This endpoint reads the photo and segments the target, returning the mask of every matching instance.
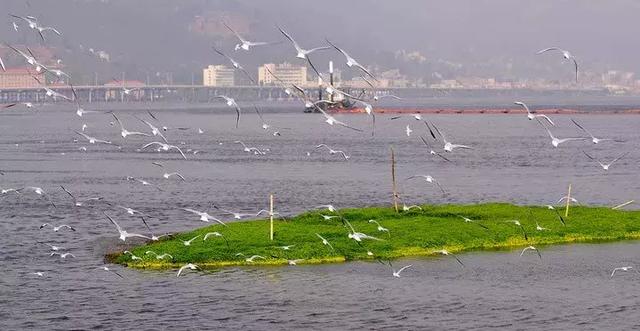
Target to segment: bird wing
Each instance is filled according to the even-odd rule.
[[[548,116],[543,114],[538,114],[540,115],[534,115],[535,117],[539,117],[543,118],[549,122],[552,126],[555,126],[555,124]]]
[[[561,49],[557,47],[549,47],[551,48],[547,48],[539,51],[535,54],[540,54],[550,51],[554,50],[558,50],[561,51]]]
[[[243,43],[247,42],[239,35],[239,34],[223,21],[224,22],[222,22],[225,27],[233,33],[236,37],[237,38]]]
[[[399,274],[406,269],[413,267],[411,266],[413,265],[408,265],[406,266],[405,266],[399,269],[397,272]]]
[[[578,81],[578,64],[575,58],[576,57],[572,57],[572,59],[574,63],[576,75],[576,84]]]
[[[102,213],[109,219],[111,223],[115,225],[118,231],[118,232],[122,232],[122,230],[120,226],[107,214],[104,212]]]
[[[294,39],[286,32],[280,27],[278,26],[279,31],[290,41],[291,41],[294,46],[297,49],[295,50],[299,50],[301,49],[300,47]]]
[[[626,152],[609,163],[609,167],[610,166],[627,155],[630,153],[628,152]]]

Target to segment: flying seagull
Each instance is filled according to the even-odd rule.
[[[393,270],[393,276],[397,278],[400,278],[400,273],[405,270],[412,267],[412,265],[409,265],[405,266],[396,271],[397,270]]]
[[[421,178],[427,182],[433,184],[437,185],[440,190],[441,190],[443,194],[446,194],[445,190],[443,188],[439,183],[439,182],[435,180],[432,176],[428,175],[415,175],[407,178],[406,180],[416,179],[417,178]]]
[[[573,119],[570,120],[583,131],[588,134],[591,138],[591,139],[594,144],[598,144],[599,142],[606,141],[612,141],[615,139],[606,139],[598,138],[596,137]]]
[[[593,157],[584,151],[582,152],[590,159],[597,162],[602,168],[604,171],[608,171],[610,166],[612,165],[616,162],[624,157],[630,153],[628,152],[627,152],[616,158],[610,162],[605,164],[598,160]]]
[[[125,230],[124,230],[108,215],[104,212],[103,213],[116,228],[119,233],[119,239],[125,242],[127,238],[137,237],[146,239],[151,240],[151,238],[150,237],[139,234],[133,233],[129,233]]]
[[[556,138],[546,126],[544,127],[552,141],[551,142],[553,146],[553,147],[557,148],[560,144],[571,141],[576,141],[587,140],[587,138],[578,137],[574,138],[566,138],[562,139]]]
[[[576,58],[569,51],[555,47],[551,47],[539,51],[535,54],[541,54],[550,51],[557,51],[561,52],[563,57],[567,60],[573,61],[575,69],[575,76],[576,84],[578,81],[578,64]]]
[[[243,72],[249,79],[253,84],[256,84],[255,80],[254,80],[248,72],[235,60],[222,52],[214,47],[213,46],[213,50],[218,54],[226,58],[236,70],[239,70]]]
[[[540,259],[541,261],[542,259],[541,255],[538,249],[533,246],[528,246],[523,249],[520,255],[522,257],[525,252],[529,250],[531,250],[535,251]]]
[[[255,42],[249,41],[245,39],[228,25],[224,22],[223,21],[223,25],[232,32],[235,36],[240,42],[241,43],[236,44],[234,50],[237,51],[241,49],[245,51],[249,51],[251,47],[267,45],[271,43],[267,42]]]
[[[194,270],[198,270],[199,268],[196,264],[190,263],[187,264],[181,267],[178,271],[176,275],[176,277],[178,277],[182,274],[185,269]]]
[[[327,39],[326,38],[327,44],[328,42],[331,46],[344,55],[347,61],[346,64],[350,68],[354,66],[358,68],[362,71],[367,75],[377,81],[378,81],[376,77],[371,74],[367,69],[358,62],[344,50],[340,48]]]
[[[521,106],[526,110],[527,114],[527,119],[532,120],[536,118],[542,118],[549,122],[552,126],[555,126],[554,122],[546,115],[542,114],[535,114],[530,111],[528,107],[525,103],[520,101],[517,101],[513,103]]]
[[[435,253],[447,256],[453,256],[460,265],[464,268],[465,266],[463,263],[455,254],[451,253],[445,249],[441,249],[443,250],[438,250],[433,252]]]
[[[233,98],[225,96],[226,95],[220,95],[215,97],[215,98],[219,98],[225,100],[227,106],[234,108],[236,112],[236,127],[237,129],[239,125],[240,113],[241,110],[237,103]]]
[[[316,51],[321,50],[330,49],[331,47],[326,46],[313,48],[311,49],[305,49],[301,48],[297,42],[286,32],[281,28],[278,26],[279,31],[291,42],[296,50],[297,54],[296,57],[302,59],[308,59],[308,55]]]

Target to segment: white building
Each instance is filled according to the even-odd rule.
[[[258,68],[258,83],[262,85],[274,85],[283,84],[288,85],[295,84],[299,86],[305,86],[307,82],[307,70],[306,66],[293,65],[289,63],[278,64],[268,63]],[[274,76],[274,75],[282,81],[283,82],[278,81]]]
[[[235,69],[227,67],[223,65],[210,65],[203,70],[203,86],[214,86],[218,87],[229,86],[235,86]]]

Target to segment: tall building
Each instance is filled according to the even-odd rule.
[[[283,83],[288,85],[293,84],[304,86],[307,82],[307,70],[306,66],[299,66],[288,63],[278,64],[269,63],[259,67],[258,73],[258,83],[262,85],[269,85],[280,84],[274,76],[275,74]]]
[[[45,78],[42,72],[38,73],[34,71],[31,71],[27,68],[8,68],[4,71],[0,70],[0,88],[27,88],[40,87],[40,83],[39,83],[34,79],[34,75],[41,82],[45,83]]]
[[[218,87],[225,86],[235,86],[235,69],[227,67],[223,65],[210,65],[203,70],[203,86],[214,86]]]

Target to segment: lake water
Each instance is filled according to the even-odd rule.
[[[81,119],[69,111],[41,110],[35,113],[17,110],[0,114],[0,188],[41,186],[58,208],[33,193],[0,195],[0,261],[4,275],[0,280],[0,324],[3,330],[26,329],[161,329],[176,326],[180,329],[232,328],[237,329],[457,329],[505,327],[512,329],[619,329],[640,326],[637,321],[640,274],[629,272],[608,278],[613,267],[636,265],[639,246],[637,242],[542,247],[542,263],[533,255],[519,258],[519,251],[480,252],[461,255],[467,269],[448,258],[403,259],[394,265],[414,264],[397,279],[381,264],[361,262],[317,266],[232,268],[194,273],[176,279],[175,272],[141,271],[109,266],[124,276],[125,280],[100,269],[105,251],[119,245],[116,231],[100,212],[107,211],[128,231],[146,233],[143,224],[123,211],[99,203],[77,208],[59,186],[63,185],[80,198],[97,197],[154,215],[150,225],[156,234],[188,230],[204,224],[178,208],[205,209],[213,202],[227,209],[249,212],[268,207],[268,194],[275,194],[277,211],[288,216],[327,202],[340,208],[391,204],[390,147],[395,149],[399,189],[406,204],[427,203],[505,201],[521,204],[554,204],[572,183],[572,195],[583,204],[615,205],[638,197],[638,131],[640,115],[571,115],[594,134],[623,140],[594,145],[589,142],[569,142],[554,149],[544,129],[523,115],[426,115],[451,141],[474,147],[446,154],[451,163],[429,154],[417,135],[427,136],[426,125],[409,117],[391,121],[388,115],[377,115],[376,136],[370,135],[370,119],[362,115],[337,115],[339,119],[364,130],[360,132],[324,124],[322,115],[264,111],[264,118],[283,134],[276,137],[261,129],[259,118],[249,110],[241,117],[239,129],[235,129],[235,115],[230,111],[160,111],[155,114],[162,124],[174,128],[165,133],[169,141],[180,146],[188,156],[186,161],[176,152],[139,151],[152,138],[144,137],[121,138],[110,114],[88,114]],[[558,126],[551,131],[560,138],[584,135],[571,122],[568,116],[551,116]],[[121,149],[107,145],[91,145],[72,131],[79,130],[86,123],[86,133],[122,145]],[[583,154],[582,150],[604,161],[632,152],[605,172]],[[407,177],[420,174],[433,175],[447,191],[446,196],[424,181],[406,181]],[[117,112],[128,130],[149,130],[129,112]],[[76,258],[50,257],[48,243],[66,247]],[[313,148],[322,142],[351,156],[348,160]],[[37,228],[44,222],[73,225],[77,232]],[[236,140],[268,151],[264,156],[245,152]],[[180,171],[187,181],[161,178],[164,172]],[[160,189],[126,180],[127,175],[145,179]],[[409,138],[405,133],[407,124],[414,131]],[[30,274],[36,271],[46,272],[44,278]],[[136,115],[151,120],[143,111]],[[163,163],[162,169],[151,162]]]

